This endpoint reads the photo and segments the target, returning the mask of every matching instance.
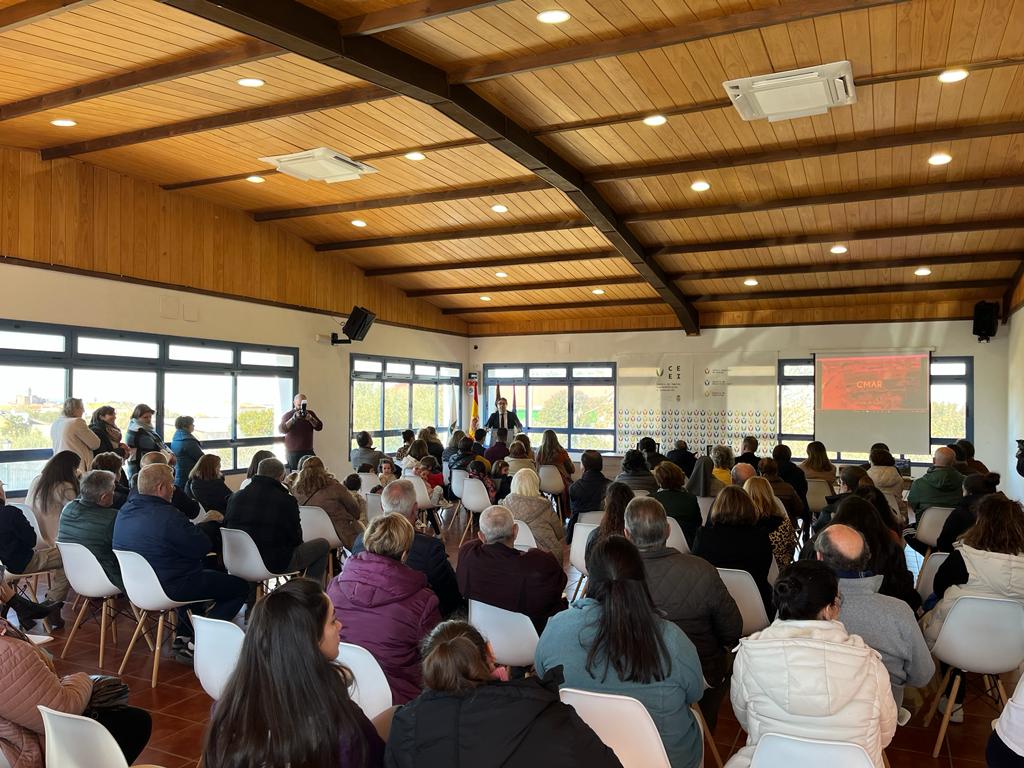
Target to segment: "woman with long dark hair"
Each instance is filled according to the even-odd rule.
[[[598,528],[594,529],[590,535],[587,542],[585,552],[587,558],[596,543],[613,535],[625,536],[625,511],[628,504],[635,497],[633,491],[625,484],[615,481],[608,485],[603,502],[604,515]]]
[[[646,707],[659,731],[673,768],[698,768],[702,760],[700,728],[688,707],[703,696],[704,682],[696,648],[679,627],[659,616],[646,583],[643,561],[637,548],[622,536],[612,536],[597,543],[590,555],[588,595],[549,619],[536,649],[535,666],[539,677],[561,665],[566,687],[635,697]]]
[[[997,492],[1001,479],[998,473],[976,473],[965,476],[963,483],[964,496],[949,515],[937,540],[936,552],[952,552],[955,542],[977,522],[977,506],[984,497]]]
[[[106,452],[114,452],[120,454],[124,459],[128,454],[128,449],[123,440],[123,434],[116,424],[116,409],[109,405],[104,405],[94,410],[88,427],[99,439],[100,443],[94,452],[94,456]]]
[[[348,690],[353,676],[335,660],[338,654],[340,623],[327,596],[316,582],[301,578],[292,580],[260,600],[253,609],[237,665],[217,703],[207,733],[202,763],[208,768],[251,768],[255,766],[290,766],[294,768],[354,768],[382,766],[384,745],[373,725],[350,698]]]
[[[58,451],[46,463],[37,477],[31,482],[27,493],[26,500],[33,510],[39,524],[41,544],[52,546],[55,542],[59,524],[60,514],[64,506],[78,495],[81,460],[80,455],[72,450]]]

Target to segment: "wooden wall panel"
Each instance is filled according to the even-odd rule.
[[[0,147],[0,257],[202,291],[283,304],[332,313],[345,313],[355,302],[375,310],[380,320],[427,329],[464,333],[466,325],[458,318],[442,316],[437,308],[421,300],[407,299],[401,291],[377,279],[369,279],[338,255],[316,253],[309,244],[271,224],[256,224],[242,212],[222,208],[190,196],[165,192],[151,184],[75,160],[44,162],[34,153]]]

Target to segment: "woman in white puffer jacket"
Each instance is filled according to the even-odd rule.
[[[800,561],[785,567],[773,588],[778,617],[767,629],[741,640],[734,664],[730,696],[737,720],[748,735],[746,744],[728,763],[729,768],[748,767],[760,737],[768,733],[855,743],[865,748],[877,768],[884,768],[883,751],[892,739],[896,728],[897,708],[893,698],[889,676],[878,652],[868,647],[859,636],[849,635],[837,618],[841,609],[836,575],[819,561]]]

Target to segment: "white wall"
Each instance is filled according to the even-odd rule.
[[[688,337],[680,331],[627,332],[478,338],[470,340],[469,371],[482,371],[484,363],[575,361],[613,361],[639,353],[722,353],[724,357],[734,358],[737,350],[758,353],[773,351],[780,358],[808,356],[811,351],[831,349],[847,351],[898,348],[932,348],[936,355],[974,355],[975,399],[975,439],[978,457],[996,471],[1006,472],[1007,416],[1007,363],[1010,341],[1004,332],[987,344],[979,344],[971,332],[971,322],[886,323],[847,325],[706,329],[697,337]],[[1020,373],[1024,376],[1024,339],[1016,337]],[[1019,436],[1024,437],[1024,408],[1014,408],[1017,414]],[[1023,382],[1017,391],[1018,402],[1024,390]]]
[[[0,283],[3,287],[0,318],[54,323],[208,339],[297,347],[299,351],[299,385],[326,426],[316,438],[315,448],[328,465],[340,472],[348,470],[349,386],[349,350],[369,354],[388,355],[466,363],[467,341],[464,337],[376,324],[364,342],[336,347],[314,341],[315,335],[340,330],[333,318],[324,315],[52,271],[0,264]]]
[[[1017,449],[1016,438],[1024,438],[1024,314],[1018,313],[1011,318],[1008,337],[1007,396],[1007,430],[1005,444],[1009,472],[1003,476],[1003,488],[1011,498],[1020,499],[1024,498],[1024,480],[1015,472],[1015,454]],[[1000,332],[1004,331],[1006,327],[1001,327]]]

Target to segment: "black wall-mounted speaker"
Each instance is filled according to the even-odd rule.
[[[365,308],[357,306],[354,306],[342,330],[343,334],[353,341],[362,341],[366,336],[371,327],[375,321],[376,315]]]
[[[981,301],[974,306],[973,323],[973,334],[978,337],[979,341],[988,341],[997,334],[1000,307],[998,303]]]

